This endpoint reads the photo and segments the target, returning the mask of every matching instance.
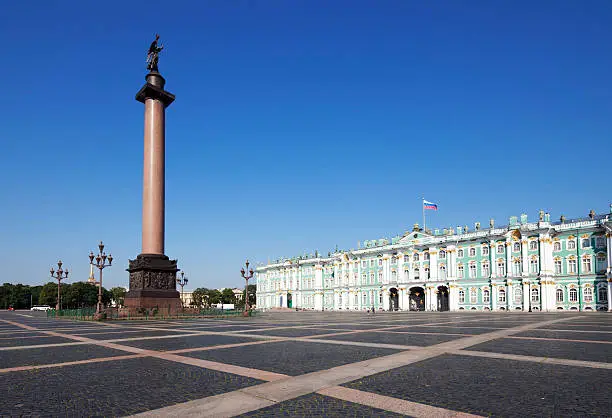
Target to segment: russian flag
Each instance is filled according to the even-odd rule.
[[[432,210],[436,210],[438,209],[437,204],[436,204],[432,202],[426,201],[428,200],[423,200],[424,209]]]

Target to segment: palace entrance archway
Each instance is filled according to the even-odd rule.
[[[449,311],[449,290],[447,286],[440,286],[436,289],[438,290],[437,299],[437,310],[440,311]]]
[[[292,295],[291,293],[287,293],[287,306],[288,308],[292,308]]]
[[[425,295],[423,287],[414,287],[410,289],[409,304],[410,304],[409,309],[412,311],[425,311]]]
[[[399,309],[399,292],[397,288],[394,287],[389,289],[389,310],[392,311],[398,311]]]

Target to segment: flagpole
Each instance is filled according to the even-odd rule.
[[[423,232],[425,232],[426,228],[426,223],[425,214],[424,203],[425,199],[423,197],[422,199],[422,203],[423,221]]]

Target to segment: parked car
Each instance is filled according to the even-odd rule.
[[[8,311],[14,311],[14,310],[13,306],[9,306],[8,309]]]
[[[31,311],[46,311],[52,309],[49,305],[34,305],[33,307],[32,305]]]

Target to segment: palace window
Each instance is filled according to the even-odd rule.
[[[520,276],[521,276],[521,264],[520,260],[514,260],[513,263],[513,276],[517,277]]]
[[[504,252],[504,245],[498,245],[497,248],[497,253],[499,254],[503,254]]]
[[[374,284],[375,282],[375,278],[374,273],[371,273],[370,276],[370,284]]]
[[[516,252],[520,252],[521,250],[521,246],[519,242],[515,242],[513,245],[513,251]]]
[[[465,303],[465,294],[464,290],[459,290],[458,295],[459,299],[459,303]]]
[[[383,279],[383,275],[382,273],[378,273],[378,279],[379,283],[381,283]]]
[[[555,274],[562,274],[562,261],[560,260],[555,260],[554,263],[554,270]]]
[[[362,266],[363,268],[367,268],[367,261],[363,260],[365,261],[362,261]]]
[[[469,248],[469,255],[470,257],[474,257],[476,254],[476,252],[475,248]]]
[[[489,303],[490,301],[490,291],[488,289],[484,289],[483,292],[483,303]]]
[[[414,278],[415,280],[419,280],[420,276],[420,270],[419,268],[415,268],[414,271]]]
[[[378,266],[382,266],[382,259],[378,259]]]
[[[561,251],[561,243],[559,241],[555,241],[553,245],[553,251]]]
[[[429,252],[425,252],[424,255],[424,260],[429,260],[430,258],[430,256]]]
[[[440,266],[439,271],[440,278],[441,280],[445,280],[446,278],[446,267],[444,266]]]
[[[576,271],[577,263],[575,259],[572,259],[568,260],[568,273],[571,274],[576,274]]]
[[[490,276],[490,272],[489,265],[488,263],[483,263],[482,266],[482,273],[485,278]]]
[[[591,257],[587,256],[588,257],[584,257],[582,261],[582,267],[583,273],[591,273],[592,266],[591,263]]]
[[[477,297],[477,289],[470,289],[470,303],[474,304],[477,303],[478,298]]]
[[[392,264],[396,264],[397,262],[397,258],[396,256],[392,256],[391,261]]]
[[[379,292],[379,305],[382,305],[383,303],[383,293],[381,292]]]
[[[592,245],[590,245],[590,240],[589,238],[585,238],[581,240],[581,244],[582,248],[588,248]]]
[[[464,269],[463,265],[459,265],[457,268],[457,274],[458,278],[464,278]]]
[[[606,266],[606,258],[604,254],[599,254],[596,259],[597,265],[597,269],[598,271],[602,271],[605,270]]]
[[[497,274],[500,278],[501,277],[505,276],[505,263],[502,261],[498,261],[497,266]]]
[[[446,257],[446,252],[444,250],[440,250],[439,254],[439,258],[441,259],[445,259]]]
[[[418,253],[414,253],[413,256],[413,261],[417,261],[418,263],[419,259],[419,255]]]
[[[539,301],[539,289],[537,288],[532,288],[531,291],[531,302],[534,303],[538,303]]]
[[[408,263],[409,261],[409,257],[408,255],[404,255],[403,259],[404,263]]]
[[[584,302],[587,303],[592,303],[593,301],[593,291],[591,287],[586,287],[588,288],[584,288],[583,292],[584,298]]]
[[[355,306],[357,306],[359,302],[358,295],[359,294],[355,294],[354,297],[354,302]]]
[[[517,304],[521,304],[522,302],[522,291],[521,287],[515,287],[514,290],[514,303]]]
[[[484,256],[489,255],[489,248],[486,244],[482,246],[482,255]]]
[[[374,258],[373,260],[372,258],[370,261],[370,266],[373,267],[375,262]]]
[[[578,301],[578,292],[576,288],[571,288],[569,291],[569,301],[572,303],[574,303]]]
[[[338,297],[339,305],[340,307],[342,304],[342,293],[339,293]]]
[[[393,283],[394,282],[398,281],[397,280],[397,273],[396,271],[392,271],[391,274]]]
[[[537,241],[535,240],[533,240],[529,242],[529,249],[532,250],[537,250],[538,244],[537,246]]]
[[[463,249],[459,249],[457,252],[457,256],[459,257],[463,257],[464,256],[464,252]]]
[[[607,302],[607,291],[606,287],[599,287],[598,292],[598,301],[601,302]]]
[[[557,303],[561,303],[564,302],[564,294],[563,289],[559,288],[557,288],[556,291],[556,301]]]
[[[362,303],[365,307],[368,303],[367,302],[367,293],[363,293],[362,298]]]
[[[573,240],[568,240],[567,243],[567,249],[570,250],[574,250],[576,247],[576,242]]]
[[[469,267],[469,277],[471,278],[475,278],[476,276],[476,265],[474,264],[470,264]]]
[[[605,246],[605,238],[601,236],[600,236],[596,238],[596,247],[599,248],[604,248]]]
[[[424,268],[424,272],[425,276],[424,279],[427,280],[430,278],[430,269],[427,267]]]
[[[365,274],[362,274],[362,284],[366,284],[367,278],[367,274],[363,273]]]
[[[501,303],[506,303],[506,293],[505,289],[499,289],[498,296],[498,301]]]
[[[408,279],[409,275],[409,271],[408,269],[404,269],[404,278],[407,279]]]
[[[537,274],[538,272],[538,260],[534,258],[530,260],[530,272],[534,274]]]

